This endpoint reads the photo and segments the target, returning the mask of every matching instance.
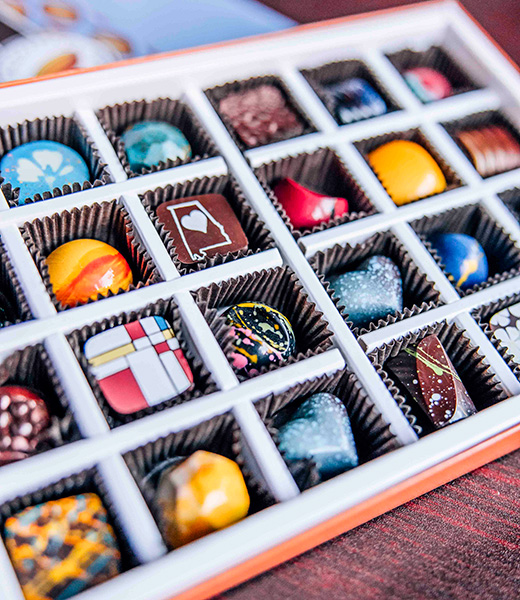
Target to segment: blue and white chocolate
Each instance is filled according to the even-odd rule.
[[[474,238],[466,234],[454,233],[438,233],[429,237],[429,241],[435,249],[441,260],[446,270],[452,277],[455,285],[463,290],[466,290],[476,285],[484,283],[488,277],[488,263],[486,255],[480,243]]]
[[[37,194],[43,195],[44,192],[52,192],[54,188],[62,188],[66,185],[72,186],[73,182],[82,184],[90,179],[89,169],[83,158],[73,149],[63,144],[47,140],[41,140],[24,144],[13,149],[0,160],[0,175],[5,178],[6,183],[10,183],[13,189],[19,188],[18,205],[24,205],[27,198],[32,198]]]
[[[335,103],[335,112],[338,119],[342,124],[347,124],[369,118],[379,116],[386,113],[388,109],[384,100],[371,84],[364,79],[358,78],[352,78],[337,84],[331,85],[326,88],[333,96]]]
[[[183,133],[176,127],[166,122],[154,121],[142,121],[129,126],[121,136],[125,149],[130,168],[137,172],[144,168],[148,168],[168,160],[174,161],[178,159],[185,160],[191,157],[192,153],[190,145]]]
[[[329,282],[335,294],[348,315],[348,319],[357,327],[367,326],[370,322],[382,319],[403,309],[403,297],[402,282],[399,269],[390,258],[380,255],[375,255],[364,261],[357,270],[330,277]]]
[[[288,422],[279,428],[279,448],[287,461],[307,459],[314,462],[322,479],[326,479],[342,473],[358,465],[359,461],[351,426],[347,411],[343,403],[335,396],[329,393],[316,393],[302,403]]]

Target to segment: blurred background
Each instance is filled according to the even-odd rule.
[[[206,44],[281,30],[298,24],[397,6],[415,4],[413,0],[271,0],[129,0],[0,0],[0,82],[51,74],[72,68],[93,66],[122,59]],[[520,0],[463,0],[464,5],[516,61],[520,63],[520,37],[517,32],[520,21]]]

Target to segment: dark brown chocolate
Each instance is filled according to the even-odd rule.
[[[436,334],[424,337],[418,344],[409,345],[394,357],[386,361],[385,367],[408,399],[423,412],[423,416],[427,417],[435,429],[441,428],[476,413],[476,409],[450,359]]]
[[[230,94],[219,101],[219,110],[222,115],[229,120],[236,133],[247,147],[253,147],[277,141],[283,138],[301,135],[304,130],[304,124],[288,105],[281,91],[273,85],[264,84],[251,89]]]
[[[181,198],[162,203],[157,209],[157,216],[160,221],[170,233],[176,245],[175,250],[181,263],[186,264],[192,264],[209,257],[247,249],[248,245],[248,240],[236,215],[224,196],[217,194],[206,194],[185,198]]]

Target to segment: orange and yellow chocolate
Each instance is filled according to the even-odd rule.
[[[158,485],[157,498],[167,541],[173,548],[181,546],[212,532],[226,527],[238,521],[247,515],[250,503],[249,495],[242,473],[235,462],[223,456],[205,451],[198,451],[177,466],[171,467],[162,474]]]
[[[406,140],[394,140],[383,145],[368,154],[368,160],[372,168],[396,205],[400,206],[422,198],[443,192],[446,188],[446,179],[438,164],[428,151],[422,146],[414,142]]]
[[[106,295],[109,291],[116,293],[120,290],[126,290],[133,281],[132,271],[124,257],[114,248],[108,244],[94,239],[79,239],[71,241],[60,246],[51,253],[47,259],[50,280],[57,299],[64,305],[70,307],[85,303],[90,299],[96,300],[99,294]]]

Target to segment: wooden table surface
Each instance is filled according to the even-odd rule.
[[[520,450],[384,515],[297,558],[221,596],[217,600],[517,600],[520,596]],[[520,0],[464,0],[464,5],[516,61],[520,64]],[[263,0],[266,4],[302,23],[395,6],[415,3],[407,1],[366,0],[359,2],[351,0]]]

